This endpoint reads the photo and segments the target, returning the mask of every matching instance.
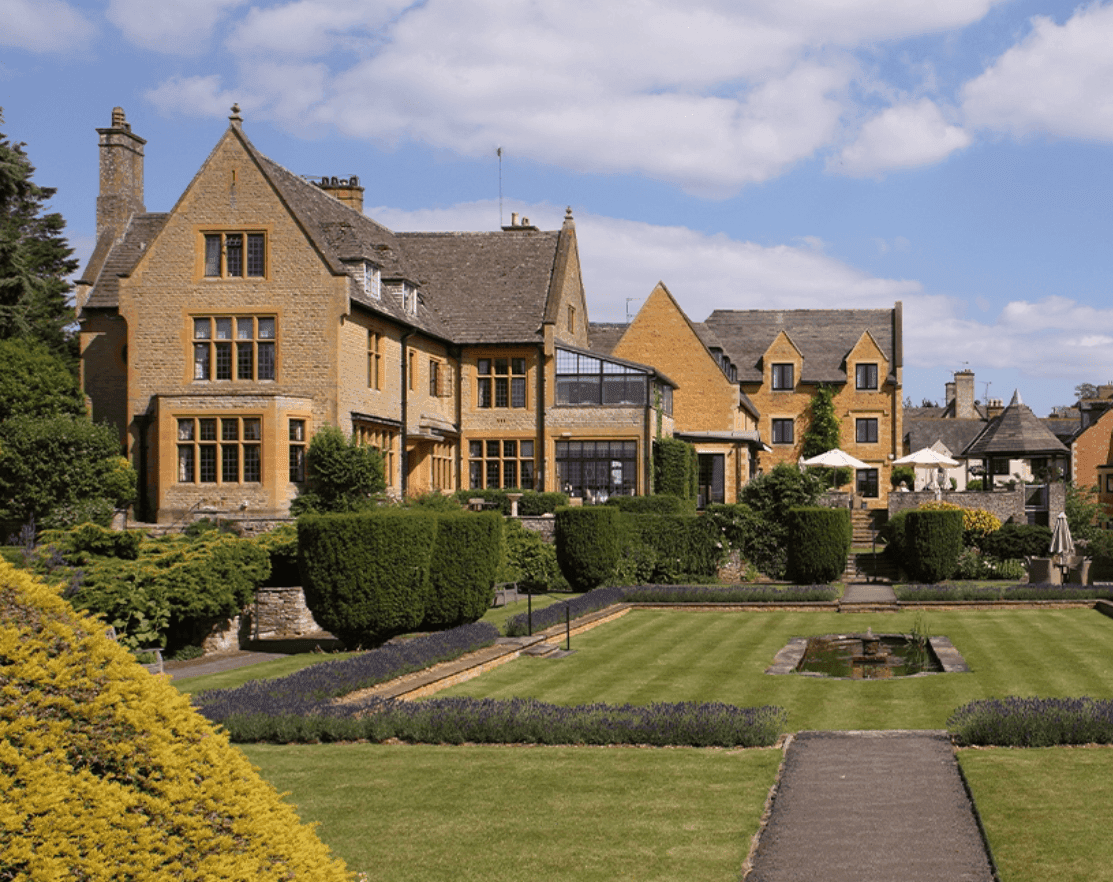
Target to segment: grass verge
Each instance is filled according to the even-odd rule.
[[[769,676],[763,672],[790,637],[854,631],[910,632],[917,613],[845,614],[772,610],[746,613],[676,610],[634,610],[614,621],[578,636],[572,642],[573,654],[563,659],[521,658],[441,694],[502,698],[529,696],[556,704],[647,704],[658,701],[722,702],[747,707],[774,705],[788,710],[788,731],[808,729],[943,729],[955,708],[974,700],[1010,695],[1027,696],[1113,698],[1113,621],[1089,609],[931,612],[925,616],[928,633],[948,636],[972,669],[971,673],[927,675],[893,680],[843,681],[795,675]]]
[[[1113,779],[1113,748],[1057,748],[1033,749],[963,749],[958,752],[959,763],[969,783],[998,866],[1002,882],[1113,882],[1113,841],[1108,837],[1110,792]]]
[[[351,657],[357,653],[341,652],[324,654],[320,653],[300,653],[219,673],[186,678],[181,680],[172,679],[171,683],[180,693],[190,694],[212,689],[221,689],[234,688],[256,679],[272,679],[286,676],[310,666],[324,662],[339,660]]]
[[[304,822],[319,822],[318,834],[352,870],[399,882],[451,879],[455,882],[513,882],[533,878],[569,882],[596,882],[692,879],[736,881],[781,759],[779,749],[732,750],[470,746],[465,747],[339,744],[302,746],[247,745],[240,748],[277,789],[288,792]]]

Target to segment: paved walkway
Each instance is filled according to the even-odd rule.
[[[790,743],[767,826],[762,831],[747,882],[906,882],[913,879],[934,882],[993,882],[994,877],[946,732],[910,731],[902,732],[804,732]]]
[[[897,604],[896,594],[890,584],[883,583],[873,583],[856,582],[846,585],[841,601],[842,604]]]

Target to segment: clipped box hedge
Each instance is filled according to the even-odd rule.
[[[557,556],[559,565],[565,578],[575,591],[588,591],[605,583],[614,572],[619,559],[620,543],[620,512],[613,507],[604,506],[562,508],[557,510],[555,520]]]
[[[419,509],[304,516],[298,520],[299,562],[307,605],[317,622],[351,647],[374,645],[394,635],[423,628],[440,629],[477,620],[490,606],[495,579],[502,560],[502,517],[496,513],[438,512]]]
[[[105,637],[105,624],[72,609],[52,588],[0,561],[0,846],[0,879],[134,880],[141,882],[170,879],[303,880],[338,882],[352,878],[312,831],[229,743],[226,735],[196,713],[165,678],[152,676],[122,647]]]
[[[298,520],[299,563],[306,602],[316,621],[350,647],[377,643],[393,635],[417,629],[424,619],[426,602],[430,589],[430,567],[438,526],[436,516],[417,510],[366,514],[305,515]]]
[[[837,580],[845,570],[851,543],[851,520],[849,510],[842,508],[814,507],[798,507],[790,510],[788,517],[788,534],[787,563],[789,580],[801,584],[825,584]]]
[[[906,566],[914,581],[933,583],[951,578],[957,568],[959,556],[963,549],[964,520],[962,510],[911,510],[905,515],[903,540]]]
[[[723,542],[717,524],[709,518],[677,514],[623,514],[619,522],[628,553],[632,550],[641,550],[645,568],[652,567],[642,580],[662,584],[674,584],[687,581],[705,581],[716,575],[718,565],[723,553]]]

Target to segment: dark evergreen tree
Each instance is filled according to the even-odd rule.
[[[0,131],[0,339],[28,338],[40,341],[52,351],[74,361],[76,356],[76,338],[67,330],[74,318],[67,296],[71,287],[67,277],[77,270],[78,264],[63,234],[65,222],[60,214],[46,212],[46,206],[57,190],[36,185],[33,180],[34,169],[25,152],[23,143],[12,142]]]

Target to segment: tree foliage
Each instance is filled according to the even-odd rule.
[[[24,150],[24,144],[10,141],[0,132],[0,339],[28,338],[40,341],[56,354],[76,357],[75,342],[66,329],[73,320],[73,311],[66,299],[71,287],[66,278],[77,270],[78,264],[63,234],[65,222],[60,214],[45,212],[46,205],[55,193],[55,188],[40,187],[32,181],[34,170]]]
[[[310,512],[349,512],[369,508],[374,504],[373,496],[385,490],[384,464],[380,451],[373,447],[359,444],[355,437],[346,438],[341,430],[334,426],[325,425],[318,430],[309,445],[307,460],[310,489],[299,496],[290,507],[294,515]]]
[[[835,411],[834,400],[835,391],[830,386],[820,385],[810,401],[808,426],[804,434],[801,454],[805,459],[813,457],[841,446],[840,423]]]
[[[62,415],[83,416],[86,412],[84,399],[76,380],[66,363],[43,344],[27,338],[0,339],[0,423],[14,416],[47,417]]]
[[[131,504],[136,497],[137,477],[130,464],[120,453],[119,437],[112,428],[69,414],[47,417],[15,416],[5,422],[0,433],[0,519],[22,523],[30,521],[49,526],[65,526],[90,520],[106,525],[113,509]]]

